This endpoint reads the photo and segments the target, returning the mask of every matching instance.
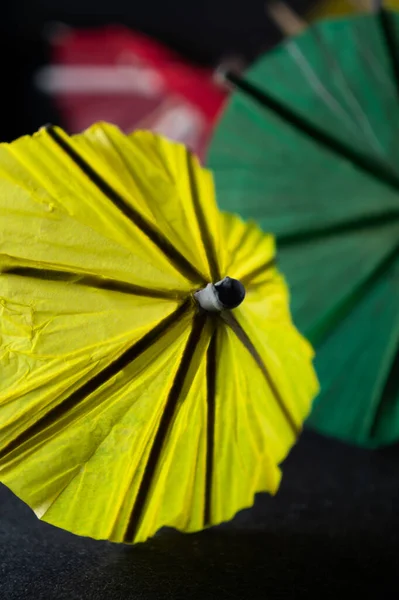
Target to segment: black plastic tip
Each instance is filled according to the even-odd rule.
[[[242,283],[234,278],[226,277],[214,286],[217,293],[219,300],[223,306],[227,309],[231,309],[235,308],[241,304],[245,297],[246,293],[245,289]]]

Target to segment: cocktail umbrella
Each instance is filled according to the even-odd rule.
[[[321,383],[321,391],[308,423],[323,433],[361,444],[375,446],[389,443],[399,438],[399,169],[396,157],[399,127],[398,67],[399,37],[399,16],[380,8],[376,13],[344,19],[321,22],[262,57],[243,77],[228,72],[225,79],[236,89],[218,125],[208,156],[208,165],[214,170],[218,200],[222,209],[238,213],[246,219],[255,219],[264,228],[277,236],[279,263],[291,286],[293,320],[316,347],[316,367]]]
[[[217,212],[211,174],[182,146],[145,131],[126,136],[115,127],[97,124],[82,134],[70,137],[54,126],[0,147],[0,209],[1,217],[0,296],[0,479],[44,520],[81,535],[124,542],[142,541],[166,524],[189,532],[230,519],[238,510],[251,505],[256,491],[276,492],[280,478],[279,465],[298,436],[318,386],[311,362],[312,349],[291,324],[286,287],[274,264],[274,239],[253,225],[245,225],[239,218]]]

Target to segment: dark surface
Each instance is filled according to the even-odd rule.
[[[337,598],[346,593],[355,593],[357,598],[367,593],[383,599],[397,596],[399,529],[398,447],[373,452],[349,447],[307,432],[286,461],[282,488],[275,498],[259,495],[254,508],[240,513],[233,522],[198,534],[186,535],[167,530],[146,543],[131,547],[79,538],[38,521],[30,511],[5,488],[0,488],[0,598],[10,600],[62,599],[113,600],[159,598],[187,599],[314,598]]]
[[[59,21],[75,27],[99,26],[112,22],[117,22],[157,37],[195,60],[208,63],[217,60],[226,53],[237,52],[252,59],[264,47],[270,48],[270,42],[279,38],[278,32],[266,16],[265,8],[266,0],[202,0],[198,2],[188,2],[184,0],[147,0],[143,2],[128,0],[15,0],[7,3],[7,8],[0,22],[0,32],[12,30],[19,35],[31,34],[40,30],[44,23]],[[317,0],[289,0],[288,3],[301,13]]]
[[[12,30],[2,33],[0,25],[0,61],[1,73],[0,96],[0,142],[8,142],[21,136],[32,133],[48,122],[60,125],[60,120],[50,97],[39,92],[34,85],[34,72],[50,61],[49,48],[45,40],[36,34],[19,36],[13,34]]]

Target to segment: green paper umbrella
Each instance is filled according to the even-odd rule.
[[[317,23],[299,36],[288,40],[258,61],[243,78],[229,72],[224,77],[236,88],[216,131],[207,161],[215,174],[218,199],[222,209],[233,211],[248,219],[256,219],[266,231],[273,231],[277,237],[280,265],[291,287],[292,309],[295,323],[316,347],[316,367],[323,387],[308,423],[320,432],[362,445],[381,446],[399,439],[399,69],[399,15],[380,10],[373,14]]]

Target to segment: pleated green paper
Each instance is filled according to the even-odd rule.
[[[367,446],[377,446],[391,443],[399,438],[399,100],[395,71],[399,44],[399,18],[396,13],[381,13],[319,23],[297,38],[288,40],[259,60],[244,78],[252,90],[236,89],[217,128],[208,157],[208,164],[214,171],[218,201],[222,209],[236,212],[247,219],[255,219],[267,231],[272,231],[277,237],[280,267],[290,283],[294,322],[316,347],[316,365],[322,388],[308,423],[322,433]]]

